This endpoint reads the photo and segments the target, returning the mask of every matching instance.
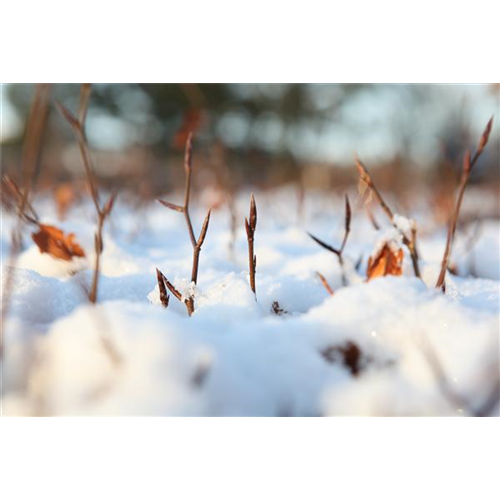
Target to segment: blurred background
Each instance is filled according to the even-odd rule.
[[[377,172],[378,183],[384,188],[436,188],[456,181],[465,149],[475,146],[489,118],[496,115],[491,141],[470,181],[489,189],[498,189],[500,140],[499,135],[500,88],[499,84],[469,85],[266,84],[94,84],[92,90],[86,130],[100,182],[111,189],[129,190],[148,198],[181,185],[183,181],[182,156],[188,131],[195,133],[195,167],[200,171],[195,182],[220,185],[231,190],[252,185],[264,189],[292,183],[306,189],[343,189],[357,180],[353,157],[355,151],[368,167]],[[70,128],[55,107],[51,105],[36,182],[37,190],[84,178],[78,148]],[[34,85],[8,84],[2,86],[2,170],[15,178],[20,168],[24,132],[34,89]],[[59,100],[73,111],[77,109],[80,87],[74,84],[54,84],[51,89],[51,101]]]

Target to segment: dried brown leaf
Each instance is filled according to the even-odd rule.
[[[73,260],[73,257],[84,257],[85,255],[84,251],[74,239],[74,234],[72,233],[66,234],[61,230],[53,226],[41,224],[40,223],[38,232],[32,234],[32,238],[39,248],[42,253],[49,253],[52,257],[68,261]]]
[[[367,275],[367,280],[369,281],[375,278],[388,275],[392,275],[397,276],[402,275],[403,250],[400,248],[396,250],[391,249],[390,245],[386,243],[382,249],[375,258],[370,257],[368,264]]]

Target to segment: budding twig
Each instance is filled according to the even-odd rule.
[[[487,124],[485,129],[480,139],[478,146],[474,155],[471,160],[471,154],[469,150],[465,153],[461,178],[454,211],[448,229],[447,240],[445,250],[442,261],[440,273],[436,284],[436,288],[441,288],[444,293],[445,287],[445,278],[452,247],[453,241],[463,197],[469,179],[470,173],[487,144],[492,127],[493,121],[493,116]]]
[[[187,138],[184,161],[184,167],[186,175],[184,199],[184,203],[182,206],[162,200],[158,200],[161,204],[170,209],[184,214],[189,236],[193,249],[193,258],[191,278],[191,282],[196,284],[198,275],[200,252],[207,233],[211,214],[211,209],[209,209],[206,216],[197,240],[195,236],[189,212],[189,206],[191,185],[192,165],[192,132]],[[166,286],[178,300],[183,301],[182,296],[168,280],[162,275]],[[193,315],[194,309],[194,298],[191,296],[184,300],[189,316]]]
[[[163,306],[163,307],[167,308],[169,304],[169,296],[165,286],[166,279],[165,277],[157,267],[156,269],[157,274],[157,278],[160,294],[160,300]]]
[[[251,289],[256,297],[256,285],[255,281],[256,269],[256,264],[257,260],[254,251],[254,238],[257,221],[257,212],[255,200],[253,193],[251,195],[250,206],[249,219],[245,218],[245,226],[247,237],[248,247],[249,267],[249,271],[250,285]]]
[[[355,159],[361,183],[363,187],[368,187],[375,197],[392,224],[400,233],[402,237],[402,241],[409,250],[415,275],[416,277],[421,278],[419,266],[419,259],[416,244],[416,229],[412,230],[412,236],[411,240],[396,224],[394,218],[394,214],[385,201],[375,185],[371,175],[363,163],[356,157]]]
[[[342,275],[342,282],[345,287],[347,284],[347,276],[346,276],[344,263],[343,254],[350,231],[351,217],[351,209],[348,197],[346,193],[345,198],[345,214],[344,235],[341,246],[338,250],[332,246],[327,244],[321,240],[310,233],[307,233],[314,241],[324,248],[336,254],[338,258],[341,269]]]
[[[60,112],[70,125],[78,143],[92,200],[94,204],[97,216],[97,227],[95,235],[95,256],[94,269],[92,283],[88,297],[91,303],[96,303],[98,294],[98,286],[100,271],[100,257],[103,250],[103,240],[102,236],[105,219],[110,215],[116,197],[113,193],[104,206],[100,205],[97,183],[92,161],[85,133],[85,122],[91,90],[90,84],[83,84],[81,88],[78,118],[73,115],[68,109],[59,102],[56,103]]]

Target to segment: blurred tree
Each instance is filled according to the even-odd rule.
[[[330,86],[287,84],[94,84],[88,122],[89,129],[99,126],[104,128],[115,126],[118,122],[124,125],[121,130],[128,130],[128,142],[144,143],[161,149],[182,148],[186,133],[193,129],[198,130],[202,137],[211,140],[218,138],[230,149],[255,149],[264,152],[295,153],[284,139],[293,127],[301,123],[317,123],[334,120],[341,103],[357,93],[365,85],[340,85]],[[21,84],[8,86],[8,97],[22,116],[26,116],[32,93],[32,85]],[[77,102],[79,86],[74,84],[60,84],[54,86],[53,96],[71,108]],[[271,140],[254,131],[256,126],[278,129],[280,133],[274,133]],[[241,139],[235,141],[227,126],[244,129]],[[90,131],[90,141],[96,135]]]

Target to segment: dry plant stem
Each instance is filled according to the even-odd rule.
[[[330,285],[326,279],[324,275],[319,272],[316,272],[316,273],[322,284],[328,293],[332,296],[334,295],[334,292]]]
[[[360,178],[369,188],[374,195],[383,210],[384,211],[395,228],[399,230],[394,221],[394,215],[392,211],[389,207],[376,187],[373,180],[372,176],[362,162],[357,157],[355,160],[358,170]],[[414,272],[416,277],[421,278],[418,255],[416,247],[416,232],[414,233],[415,237],[410,240],[404,233],[400,231],[404,245],[408,248],[412,262]]]
[[[23,221],[36,223],[38,218],[31,205],[29,198],[39,161],[43,136],[47,119],[50,93],[50,84],[38,84],[36,88],[28,119],[22,157],[21,172],[24,190],[17,188],[17,220],[12,231],[12,241],[5,279],[2,284],[2,304],[0,346],[0,360],[4,356],[4,341],[3,336],[5,321],[10,310],[12,286],[14,281],[15,265],[21,248]],[[33,219],[27,215],[27,208],[32,213]]]
[[[346,193],[345,200],[345,218],[344,235],[342,243],[340,249],[337,249],[327,244],[321,240],[310,233],[307,234],[322,247],[336,254],[341,268],[342,278],[342,284],[347,287],[347,277],[345,271],[343,256],[343,252],[345,248],[348,237],[350,233],[351,216],[352,214],[348,196]]]
[[[91,91],[91,85],[87,83],[86,84],[82,84],[80,93],[80,97],[78,113],[78,120],[81,124],[85,124],[87,113],[88,107]]]
[[[445,250],[442,261],[440,273],[436,284],[436,288],[441,288],[444,292],[445,282],[445,278],[450,256],[460,210],[464,194],[472,168],[474,167],[478,159],[482,153],[488,141],[493,122],[493,116],[489,121],[482,135],[473,158],[471,159],[470,151],[467,151],[464,157],[464,161],[460,183],[456,202],[454,210],[448,229],[447,240]]]
[[[249,272],[250,286],[256,298],[256,283],[255,279],[256,271],[256,257],[254,253],[254,238],[257,221],[257,212],[255,200],[253,193],[251,195],[249,219],[245,218],[245,227],[247,236],[248,248],[249,268]]]
[[[183,300],[182,294],[178,291],[168,279],[160,272],[162,280],[164,284],[177,299],[182,302]],[[194,301],[192,297],[184,300],[187,310],[189,316],[193,315],[194,309]],[[160,286],[160,300],[161,298],[162,289]]]
[[[34,179],[39,159],[39,154],[47,117],[50,89],[50,84],[39,84],[36,88],[33,104],[31,108],[27,126],[25,146],[23,150],[22,163],[22,176],[24,184],[23,195],[19,208],[19,214],[24,213]]]
[[[81,85],[80,97],[80,101],[78,109],[78,119],[65,107],[61,103],[57,103],[60,112],[71,126],[77,140],[90,192],[97,216],[97,226],[94,238],[95,252],[94,270],[92,279],[92,283],[88,296],[89,301],[94,305],[97,301],[101,256],[104,247],[102,235],[105,220],[111,212],[115,201],[116,195],[112,194],[104,206],[100,206],[96,179],[85,132],[85,122],[90,97],[91,87],[89,83],[85,83]],[[103,348],[109,358],[111,363],[115,368],[119,368],[123,361],[121,356],[110,337],[104,332],[108,332],[109,328],[98,328],[100,340]]]
[[[17,210],[17,215],[25,221],[25,222],[37,225],[39,219],[38,215],[29,200],[25,201],[25,209],[21,208],[22,201],[24,198],[24,194],[22,189],[18,186],[16,182],[7,175],[2,176],[2,191],[8,190],[14,196],[16,200]]]
[[[205,239],[209,224],[211,212],[211,209],[209,209],[201,229],[199,237],[194,246],[193,253],[193,262],[191,280],[193,282],[196,284],[197,282],[199,263],[199,257],[203,243]]]
[[[156,270],[157,274],[157,278],[160,294],[160,300],[164,308],[167,308],[169,304],[169,297],[168,293],[166,289],[165,281],[166,279],[159,269],[157,267]]]
[[[85,120],[87,112],[91,88],[89,84],[83,84],[81,89],[79,109],[77,118],[66,108],[61,103],[57,103],[59,109],[61,113],[71,126],[78,143],[86,175],[87,181],[96,212],[97,216],[97,227],[95,235],[95,259],[92,283],[89,294],[89,301],[96,304],[98,296],[98,287],[100,272],[100,259],[103,249],[103,239],[102,235],[105,220],[109,215],[112,209],[115,198],[114,193],[110,198],[104,207],[101,208],[99,198],[96,179],[88,145],[85,134]]]
[[[341,247],[339,252],[341,256],[343,252],[349,235],[350,233],[351,215],[351,209],[348,196],[346,193],[345,198],[345,229],[344,236]]]
[[[97,294],[99,277],[100,267],[100,256],[103,250],[102,233],[104,221],[105,216],[101,212],[98,215],[98,221],[97,230],[95,236],[95,250],[96,254],[94,268],[92,284],[90,289],[89,298],[90,302],[95,303],[97,300]]]
[[[199,259],[202,246],[206,236],[210,220],[211,210],[209,209],[202,226],[198,239],[196,239],[193,228],[189,212],[189,206],[191,185],[192,167],[192,133],[190,133],[187,139],[184,160],[184,167],[186,175],[185,185],[184,202],[183,206],[178,205],[162,200],[157,200],[162,204],[172,210],[179,212],[184,213],[189,236],[193,249],[193,258],[191,278],[191,282],[197,283],[199,264]],[[164,276],[165,285],[166,285],[178,300],[182,301],[182,296]],[[189,297],[184,302],[190,317],[194,311],[194,301],[193,297]]]
[[[197,247],[196,246],[196,241],[191,220],[189,213],[189,205],[191,184],[192,166],[192,133],[190,133],[188,137],[185,151],[184,166],[186,174],[185,188],[184,209],[184,213],[188,229],[189,235],[193,248]]]

